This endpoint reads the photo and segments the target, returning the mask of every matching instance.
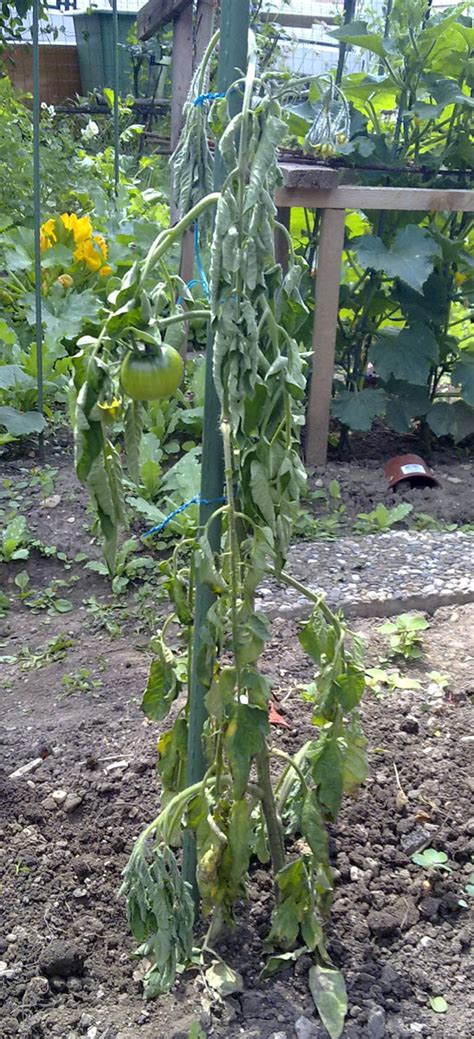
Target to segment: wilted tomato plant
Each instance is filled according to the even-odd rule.
[[[147,255],[110,291],[106,316],[98,335],[81,340],[82,353],[75,359],[77,471],[94,495],[111,565],[117,531],[122,515],[120,457],[107,435],[99,404],[120,383],[126,400],[125,439],[129,471],[137,455],[145,393],[158,373],[156,358],[166,347],[168,330],[188,316],[173,299],[186,291],[164,258],[180,234],[212,206],[216,208],[211,247],[209,314],[214,339],[213,375],[220,406],[225,475],[224,497],[204,527],[182,539],[162,568],[173,611],[152,642],[154,654],[142,707],[149,718],[160,723],[173,711],[172,725],[159,736],[159,770],[162,786],[162,811],[141,833],[123,875],[130,926],[149,965],[143,984],[149,997],[170,989],[178,968],[199,963],[210,985],[227,992],[241,984],[235,972],[214,951],[223,926],[233,926],[235,904],[246,897],[251,862],[268,863],[274,875],[275,903],[268,940],[268,974],[307,951],[314,957],[309,983],[330,1035],[340,1036],[346,1007],[343,979],[329,959],[322,928],[333,892],[326,823],[336,818],[344,792],[353,792],[365,776],[365,743],[356,712],[365,684],[357,640],[349,651],[342,623],[321,600],[296,583],[301,593],[313,600],[314,611],[298,638],[315,665],[314,738],[290,755],[276,745],[270,727],[271,682],[259,662],[271,632],[266,617],[255,608],[255,591],[265,573],[295,585],[283,568],[305,478],[298,448],[303,418],[305,378],[299,345],[287,330],[290,307],[304,307],[298,289],[303,267],[291,250],[287,274],[274,260],[275,212],[273,195],[278,173],[275,151],[286,130],[279,103],[266,81],[256,79],[253,54],[245,83],[243,110],[231,119],[225,98],[200,122],[204,135],[213,127],[228,173],[221,193],[189,199],[190,207],[176,228],[162,232]],[[204,776],[190,785],[188,778],[190,694],[195,673],[205,691]],[[208,931],[201,949],[196,952],[192,896],[181,872],[181,845],[191,838],[197,849],[196,884]],[[214,598],[196,644],[193,631],[197,584],[208,586]],[[190,156],[196,116],[190,105],[182,145]],[[221,549],[214,553],[208,533],[218,517],[222,524]],[[170,390],[181,373],[176,364],[165,387]],[[164,389],[161,368],[154,389]],[[140,365],[153,367],[145,380]],[[331,1011],[324,1010],[329,990]]]

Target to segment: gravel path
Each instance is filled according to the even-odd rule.
[[[315,593],[324,592],[329,606],[342,609],[349,616],[387,616],[414,609],[430,612],[438,607],[474,602],[474,535],[457,532],[392,532],[364,537],[344,537],[332,542],[299,543],[292,547],[287,564],[287,572]],[[307,616],[311,607],[307,600],[295,590],[268,580],[259,588],[258,605],[269,617],[297,618]]]

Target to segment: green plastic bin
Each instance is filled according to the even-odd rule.
[[[111,11],[95,11],[90,14],[75,14],[74,21],[80,73],[83,95],[105,87],[113,88],[113,28]],[[121,97],[133,92],[133,80],[131,60],[126,50],[119,46],[119,86]],[[125,12],[118,12],[118,35],[120,44],[126,44],[130,30],[136,20],[136,14]]]

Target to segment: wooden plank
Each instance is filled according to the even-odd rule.
[[[264,11],[259,13],[258,18],[259,21],[269,23],[276,23],[284,27],[305,28],[311,28],[316,23],[321,24],[334,25],[339,23],[333,15],[307,15],[301,14],[271,11]]]
[[[345,209],[419,211],[434,210],[444,212],[462,211],[467,212],[474,212],[474,191],[458,189],[391,187],[373,187],[344,185],[331,190],[306,187],[296,188],[278,188],[274,199],[278,208],[295,207]]]
[[[211,38],[213,31],[214,22],[217,0],[198,0],[195,19],[194,42],[194,66],[196,67],[200,63]]]
[[[192,0],[150,0],[147,4],[139,10],[137,17],[137,34],[139,40],[147,40],[157,32],[162,26],[175,19],[189,6],[192,6]]]
[[[171,144],[172,152],[176,147],[181,132],[183,117],[183,108],[189,92],[192,77],[194,44],[193,37],[193,14],[192,5],[188,5],[174,21],[173,38],[173,52],[175,59],[172,63],[172,92],[171,115]]]
[[[327,209],[322,212],[315,293],[315,313],[313,329],[313,365],[306,425],[305,447],[306,463],[312,465],[325,465],[326,461],[333,376],[334,370],[337,321],[339,302],[342,254],[344,241],[345,211],[337,209]]]
[[[337,187],[345,170],[340,170],[325,166],[321,166],[298,163],[290,163],[282,162],[279,164],[283,179],[283,186],[286,188],[315,188],[327,190]]]

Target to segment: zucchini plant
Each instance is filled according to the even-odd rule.
[[[348,213],[337,337],[337,374],[332,414],[347,428],[368,431],[378,415],[397,433],[406,433],[416,421],[428,435],[451,436],[457,443],[474,433],[473,324],[474,269],[472,260],[473,214],[449,212],[449,196],[446,211],[363,213]],[[338,41],[364,52],[368,72],[352,72],[343,78],[341,88],[350,109],[350,130],[347,141],[334,139],[339,164],[356,168],[357,183],[419,188],[459,189],[471,186],[474,152],[472,138],[474,27],[462,4],[438,13],[419,0],[395,0],[387,9],[385,29],[358,19],[330,34]],[[314,115],[309,104],[287,107],[289,131],[302,141],[311,132]],[[316,270],[319,217],[308,214],[308,231],[301,225],[300,235],[308,241],[307,255]],[[322,88],[311,83],[308,101],[322,105]],[[293,212],[294,234],[301,222]],[[368,366],[377,376],[367,379]]]
[[[346,1001],[343,979],[330,960],[322,930],[333,887],[328,848],[327,823],[336,819],[344,792],[353,793],[365,776],[365,742],[356,711],[365,687],[358,640],[348,649],[342,621],[283,570],[305,474],[300,460],[299,436],[303,420],[305,378],[299,345],[286,329],[285,308],[303,304],[298,290],[303,268],[291,249],[287,274],[274,259],[276,215],[273,194],[279,175],[275,152],[286,130],[279,103],[266,78],[257,79],[254,50],[245,80],[231,87],[243,92],[242,110],[231,117],[225,98],[218,101],[219,149],[227,174],[220,194],[195,201],[176,229],[160,236],[145,259],[115,292],[104,326],[93,344],[84,344],[90,352],[77,402],[78,462],[82,475],[81,460],[93,453],[108,481],[111,473],[110,449],[90,433],[103,380],[110,377],[106,357],[114,358],[130,325],[145,320],[162,331],[181,314],[163,316],[164,285],[177,282],[171,274],[150,288],[151,275],[164,272],[162,261],[167,246],[211,204],[216,204],[210,263],[210,315],[214,341],[214,381],[220,404],[225,468],[225,498],[203,528],[182,538],[162,570],[173,610],[153,641],[154,656],[142,706],[148,717],[161,723],[172,712],[171,726],[160,735],[158,747],[163,808],[141,833],[124,871],[123,887],[131,930],[140,944],[137,953],[150,962],[143,983],[149,997],[169,990],[177,971],[192,963],[206,967],[206,979],[223,993],[240,984],[235,972],[223,963],[216,947],[222,928],[233,925],[236,902],[245,899],[252,862],[268,863],[274,875],[275,903],[268,940],[268,974],[309,950],[315,961],[310,973],[311,990],[329,1034],[335,1039],[342,1033]],[[317,666],[313,709],[314,737],[290,756],[273,742],[269,721],[271,683],[259,662],[270,635],[268,619],[254,608],[255,590],[267,572],[313,599],[313,615],[299,634],[300,644]],[[196,582],[207,583],[216,597],[208,612],[195,667],[206,690],[205,773],[198,782],[187,785],[189,687],[194,646],[192,629]],[[191,835],[197,848],[196,886],[208,931],[199,950],[193,935],[194,914],[191,893],[180,872],[181,846]],[[212,552],[208,530],[219,514],[223,532],[220,552]]]

